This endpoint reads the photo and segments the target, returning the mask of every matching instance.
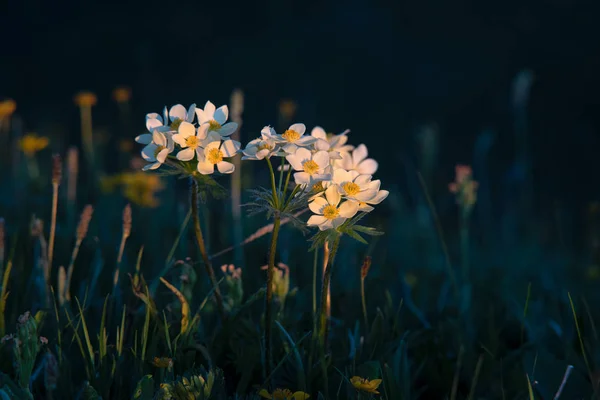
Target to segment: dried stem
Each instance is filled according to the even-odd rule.
[[[198,206],[198,185],[195,179],[191,177],[191,193],[190,191],[192,213],[194,222],[194,229],[197,242],[205,267],[206,272],[210,279],[218,309],[220,315],[223,321],[226,319],[222,296],[215,275],[214,270],[210,261],[206,248],[201,228]]]
[[[329,262],[330,250],[330,246],[327,240],[324,244],[323,251],[324,255],[323,256],[323,278],[324,278]],[[326,290],[326,317],[328,321],[331,316],[331,291],[330,284],[329,281]]]
[[[82,242],[87,234],[89,228],[89,224],[91,220],[93,213],[93,208],[91,205],[87,205],[82,212],[77,230],[76,242],[74,247],[72,253],[71,259],[67,270],[67,274],[65,286],[65,291],[64,296],[67,301],[71,300],[70,292],[70,288],[74,265],[76,259]]]
[[[62,175],[62,170],[61,159],[59,155],[54,155],[53,158],[52,181],[53,190],[52,203],[51,222],[49,239],[48,250],[48,275],[51,275],[56,229],[56,225],[58,201],[58,191]]]
[[[321,301],[320,322],[319,335],[322,348],[325,349],[327,345],[328,325],[328,319],[330,308],[329,299],[330,301],[329,291],[332,269],[333,264],[339,245],[340,236],[338,235],[334,241],[327,258],[328,259],[324,273],[322,286]]]
[[[271,372],[272,356],[271,348],[272,318],[273,313],[272,309],[273,285],[273,278],[275,270],[275,261],[278,235],[280,227],[281,221],[280,215],[276,214],[274,222],[274,225],[269,253],[269,261],[267,273],[266,303],[265,306],[265,354],[266,376],[270,376]]]
[[[127,204],[123,211],[123,221],[122,236],[120,244],[119,251],[117,259],[117,265],[114,276],[113,281],[113,288],[117,286],[119,278],[120,272],[120,267],[122,260],[123,255],[126,242],[131,233],[132,221],[132,213],[130,204]]]

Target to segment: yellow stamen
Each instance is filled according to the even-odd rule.
[[[323,216],[331,221],[339,216],[339,211],[336,206],[332,205],[327,205],[323,210]]]
[[[307,160],[309,161],[305,161],[302,165],[304,171],[310,175],[312,175],[319,171],[319,166],[316,162],[312,160]]]
[[[195,149],[200,146],[200,141],[199,141],[197,136],[191,135],[185,139],[186,146],[190,148]]]
[[[301,136],[300,133],[294,130],[290,129],[287,129],[281,136],[289,142],[294,142],[298,140]]]
[[[212,164],[216,164],[222,161],[223,161],[223,155],[220,149],[218,148],[212,148],[207,151],[206,156],[207,161],[211,163]]]
[[[218,130],[221,129],[222,125],[215,120],[213,119],[208,122],[209,126],[209,130],[212,131]]]
[[[323,184],[321,180],[313,185],[312,190],[315,192],[320,192],[324,190]]]
[[[343,183],[342,187],[345,192],[348,196],[353,196],[359,193],[360,189],[359,185],[353,182],[348,182],[344,184]]]
[[[265,142],[257,146],[257,150],[260,151],[265,149],[270,150],[273,148],[272,146]]]

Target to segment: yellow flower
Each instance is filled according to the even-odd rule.
[[[103,192],[108,193],[112,192],[119,186],[121,186],[123,195],[126,198],[132,203],[142,207],[153,208],[159,205],[158,200],[154,197],[156,193],[165,188],[159,176],[145,173],[141,171],[124,173],[108,177],[101,177],[101,187]]]
[[[0,102],[0,120],[4,118],[5,117],[9,117],[13,114],[16,109],[16,103],[14,100],[10,99],[6,99],[6,100]]]
[[[267,399],[280,400],[305,400],[310,398],[310,395],[304,392],[298,391],[294,393],[288,389],[281,389],[277,388],[271,393],[264,389],[261,389],[258,394],[262,397]]]
[[[129,101],[131,97],[131,89],[127,87],[118,87],[113,90],[113,99],[118,103],[123,103]]]
[[[159,368],[168,368],[172,367],[172,359],[167,357],[154,357],[153,361],[152,362],[153,365]]]
[[[75,103],[79,106],[82,107],[86,106],[90,107],[96,104],[97,102],[97,98],[95,94],[91,92],[83,91],[77,94],[74,98]]]
[[[28,133],[21,138],[19,142],[19,146],[22,151],[28,156],[32,156],[39,151],[47,147],[49,143],[49,139],[46,137],[41,137],[34,133]]]
[[[370,380],[356,376],[353,376],[350,381],[354,387],[358,390],[374,394],[379,394],[377,389],[382,382],[382,379],[378,379]]]

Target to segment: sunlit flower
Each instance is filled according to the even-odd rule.
[[[127,172],[107,177],[100,177],[101,188],[104,193],[110,193],[120,187],[123,195],[128,201],[142,207],[153,208],[158,206],[159,202],[155,195],[165,187],[159,175],[153,174],[147,174],[141,171],[134,172]]]
[[[370,187],[371,179],[371,175],[361,175],[356,171],[348,171],[341,169],[337,169],[333,171],[332,179],[330,182],[338,186],[340,192],[345,198],[355,200],[359,202],[364,202],[373,198],[377,190]]]
[[[7,99],[0,102],[0,120],[1,120],[12,115],[16,109],[16,102],[11,99]]]
[[[214,104],[209,101],[204,105],[204,109],[196,108],[196,114],[200,125],[208,124],[208,131],[218,133],[221,137],[225,138],[231,135],[237,130],[238,126],[237,122],[232,122],[226,123],[229,111],[226,105],[216,108]]]
[[[301,123],[295,123],[288,128],[283,134],[279,135],[274,135],[275,141],[282,144],[285,152],[290,154],[295,152],[298,147],[305,147],[311,145],[318,139],[309,135],[304,135],[306,131],[306,126]]]
[[[19,147],[28,157],[32,157],[36,153],[46,148],[49,144],[49,138],[40,136],[34,133],[28,133],[22,137],[19,141]]]
[[[344,223],[346,220],[355,216],[358,211],[359,205],[357,201],[353,200],[347,200],[343,202],[337,186],[333,185],[328,187],[325,193],[325,197],[315,197],[309,204],[309,208],[315,215],[311,216],[307,222],[307,226],[318,226],[320,230],[335,229]]]
[[[152,142],[147,145],[142,151],[141,154],[146,161],[151,163],[144,166],[143,170],[153,170],[159,168],[165,161],[169,153],[171,153],[174,149],[174,144],[171,138],[164,133],[155,130],[152,134]]]
[[[146,115],[146,127],[149,133],[142,134],[136,137],[135,141],[141,144],[149,144],[152,140],[152,132],[156,130],[163,133],[172,133],[178,131],[179,126],[184,122],[192,123],[194,119],[196,107],[193,103],[186,112],[184,105],[178,104],[173,106],[168,111],[166,107],[164,107],[162,116],[157,113],[150,113]]]
[[[316,150],[321,150],[328,151],[332,160],[338,159],[342,159],[342,155],[350,152],[355,147],[346,144],[348,139],[347,134],[350,130],[347,130],[338,135],[332,134],[327,134],[323,128],[317,125],[311,132],[311,136],[318,138],[314,145]]]
[[[234,172],[235,166],[230,162],[224,160],[224,158],[233,157],[240,149],[240,143],[230,139],[221,142],[220,138],[209,143],[197,153],[198,155],[198,164],[197,169],[201,174],[206,175],[214,173],[216,167],[219,172],[223,174],[229,174]]]
[[[127,87],[122,86],[114,89],[112,95],[113,95],[113,99],[118,103],[124,103],[129,101],[131,97],[131,89]]]
[[[297,185],[308,185],[312,187],[316,182],[330,179],[330,175],[326,174],[326,170],[329,166],[329,154],[325,151],[319,151],[313,154],[307,148],[297,148],[295,152],[286,156],[287,161],[288,161],[293,169],[298,172],[294,173],[294,178]]]
[[[155,367],[162,368],[172,368],[173,364],[173,362],[171,358],[167,357],[154,357],[152,363]]]
[[[284,389],[276,388],[271,394],[265,389],[261,389],[258,394],[262,397],[267,399],[278,400],[306,400],[310,398],[309,394],[300,391],[294,392],[288,389]]]
[[[370,181],[370,178],[369,181],[366,185],[369,191],[373,191],[373,196],[359,202],[359,211],[364,212],[370,212],[374,209],[371,205],[376,205],[380,203],[388,197],[390,191],[384,190],[380,190],[381,180]]]
[[[363,144],[361,144],[350,153],[342,153],[342,159],[336,161],[336,166],[349,171],[354,170],[358,172],[362,175],[372,175],[378,170],[378,164],[375,160],[368,158],[368,154],[367,147]]]
[[[172,139],[176,143],[183,149],[177,153],[177,159],[184,161],[188,161],[193,159],[195,154],[199,155],[203,147],[207,144],[208,134],[208,125],[200,125],[197,129],[190,123],[186,122],[182,122],[178,129],[178,133],[173,135]],[[220,140],[219,135],[216,140]]]
[[[261,137],[253,140],[249,142],[243,152],[242,160],[261,160],[265,158],[269,158],[278,153],[278,146],[273,136],[272,128],[266,126],[261,132]]]
[[[357,390],[373,394],[380,394],[377,390],[381,383],[382,383],[382,379],[376,379],[370,380],[357,376],[355,376],[350,379],[350,381]]]
[[[97,98],[95,94],[91,92],[83,91],[77,94],[74,98],[75,103],[79,106],[82,107],[89,107],[94,106],[97,102]]]

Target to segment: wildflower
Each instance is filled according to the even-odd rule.
[[[97,98],[95,94],[91,92],[86,91],[82,91],[77,94],[74,98],[75,103],[80,107],[89,107],[94,106],[97,102]]]
[[[229,276],[233,279],[241,279],[242,272],[241,268],[235,268],[234,264],[230,264],[228,265],[226,264],[221,266],[221,269],[224,274]]]
[[[372,175],[378,170],[378,164],[374,159],[367,158],[368,154],[367,147],[363,144],[361,144],[350,153],[342,153],[342,159],[336,162],[336,166],[348,170],[354,170],[363,175]]]
[[[278,146],[274,138],[274,131],[270,126],[265,126],[261,132],[261,137],[253,140],[249,142],[243,152],[242,160],[261,160],[265,158],[269,158],[278,153]]]
[[[340,193],[348,199],[352,199],[360,202],[364,202],[373,198],[377,192],[375,189],[371,188],[371,175],[361,175],[356,171],[347,171],[343,169],[336,169],[333,173],[331,182],[338,186]]]
[[[219,140],[215,140],[207,144],[198,154],[198,164],[197,169],[201,174],[206,175],[214,173],[216,167],[220,173],[225,174],[234,173],[235,167],[232,163],[223,160],[227,157],[232,157],[240,150],[240,142],[229,139],[222,142]]]
[[[305,147],[311,145],[318,139],[309,135],[303,136],[306,130],[306,126],[301,123],[295,123],[288,128],[283,134],[273,136],[276,142],[283,144],[283,149],[286,153],[290,154],[295,152],[298,147]]]
[[[224,105],[216,109],[214,104],[209,101],[206,102],[204,109],[196,108],[196,114],[200,125],[208,124],[208,131],[217,133],[224,138],[229,136],[237,130],[238,126],[237,122],[232,122],[226,123],[228,116],[228,107]]]
[[[26,156],[31,157],[36,153],[46,148],[49,143],[49,139],[46,137],[39,136],[35,133],[28,133],[21,138],[19,142],[19,146]]]
[[[311,216],[307,222],[307,226],[318,226],[320,230],[335,229],[344,223],[348,219],[353,217],[358,212],[359,202],[352,200],[346,200],[340,204],[342,198],[338,190],[337,186],[332,185],[327,188],[325,192],[325,198],[321,197],[315,197],[309,205],[310,210],[317,215]]]
[[[6,99],[6,100],[0,102],[0,120],[1,120],[12,115],[16,109],[16,103],[14,100],[10,99]]]
[[[149,132],[136,137],[135,141],[141,144],[148,144],[152,142],[152,133],[156,130],[163,133],[171,133],[177,131],[182,122],[192,123],[195,115],[195,104],[192,104],[187,111],[183,105],[178,104],[171,107],[169,111],[164,106],[162,118],[158,113],[150,113],[146,115],[146,127]]]
[[[449,188],[450,192],[456,194],[456,202],[466,211],[470,210],[475,205],[477,198],[477,193],[478,183],[472,179],[472,170],[470,166],[462,165],[457,165],[455,169],[455,181],[449,184]]]
[[[380,379],[369,380],[358,376],[355,376],[350,379],[350,381],[357,390],[373,394],[379,394],[377,389],[382,382],[382,380]]]
[[[113,90],[112,96],[113,94],[113,99],[118,103],[124,103],[129,101],[131,97],[131,89],[127,87],[118,87]]]
[[[370,212],[374,209],[371,205],[376,205],[380,203],[389,196],[389,191],[385,190],[380,190],[380,180],[373,181],[369,181],[368,186],[369,190],[374,190],[374,195],[370,198],[359,202],[359,211],[364,212]]]
[[[165,357],[154,357],[152,363],[155,367],[162,368],[172,368],[173,364],[173,362],[171,358]]]
[[[134,204],[144,207],[152,208],[157,207],[159,203],[155,196],[158,192],[164,188],[163,182],[159,176],[155,175],[149,175],[142,172],[134,172],[130,173],[125,173],[115,176],[116,183],[122,185],[122,192],[124,197]]]
[[[310,150],[303,148],[297,148],[295,152],[286,156],[287,160],[295,171],[299,171],[294,174],[295,183],[299,185],[308,185],[312,187],[316,182],[330,179],[330,175],[326,173],[326,170],[329,166],[329,154],[325,151],[319,151],[314,154],[312,154]]]
[[[311,132],[311,136],[316,137],[315,148],[318,150],[324,150],[330,152],[330,159],[342,159],[342,154],[348,154],[355,147],[346,144],[348,139],[347,134],[350,130],[347,130],[337,135],[331,134],[327,134],[323,128],[317,125]]]
[[[305,400],[310,398],[309,394],[300,391],[294,392],[288,389],[284,389],[276,388],[271,394],[265,389],[261,389],[258,394],[262,397],[267,399],[278,400]]]
[[[158,169],[165,161],[169,153],[171,153],[174,149],[174,145],[172,139],[167,136],[163,133],[158,131],[153,131],[152,136],[152,142],[150,143],[143,149],[141,154],[144,159],[151,163],[144,166],[143,171]]]
[[[183,149],[177,153],[177,159],[184,161],[189,161],[193,159],[195,154],[199,156],[206,143],[208,132],[208,125],[200,125],[197,129],[190,123],[186,122],[182,122],[178,129],[178,133],[173,135],[173,141]]]

